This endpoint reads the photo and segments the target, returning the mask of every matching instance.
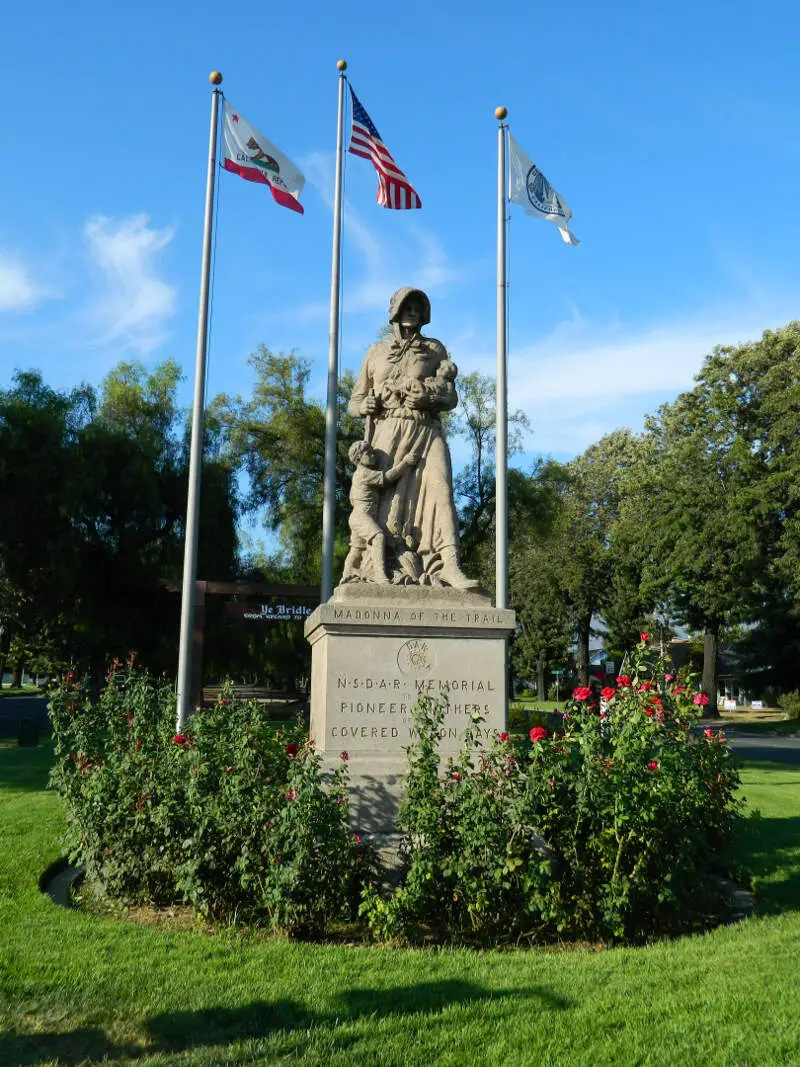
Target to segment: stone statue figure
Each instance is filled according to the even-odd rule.
[[[351,492],[351,544],[341,582],[364,581],[399,584],[444,585],[470,590],[479,584],[461,572],[458,555],[458,525],[453,499],[451,460],[441,427],[440,412],[451,410],[458,404],[454,383],[458,371],[440,341],[423,335],[420,328],[430,321],[430,301],[423,291],[406,287],[397,291],[390,302],[390,337],[371,345],[365,356],[349,402],[350,415],[366,419],[365,440],[354,445],[350,457],[357,465]]]

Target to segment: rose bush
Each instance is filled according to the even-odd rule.
[[[342,759],[330,780],[323,776],[320,760],[299,724],[271,725],[266,710],[257,701],[237,701],[230,690],[213,707],[197,710],[182,733],[174,734],[175,699],[171,684],[153,679],[145,672],[113,666],[107,685],[95,704],[82,695],[71,680],[51,695],[56,759],[52,780],[65,802],[68,827],[66,844],[71,858],[86,867],[88,877],[105,893],[125,902],[190,902],[201,914],[218,919],[260,923],[294,934],[320,934],[329,923],[354,916],[363,883],[374,867],[367,845],[354,838],[348,819],[346,762]]]
[[[404,882],[388,895],[368,890],[362,911],[378,939],[411,938],[430,928],[443,937],[479,937],[486,940],[574,938],[637,943],[656,936],[693,928],[712,910],[725,906],[721,896],[722,848],[737,815],[736,791],[738,780],[722,733],[696,734],[699,710],[686,679],[666,683],[663,670],[640,647],[618,687],[607,686],[597,698],[587,686],[576,690],[555,732],[538,727],[520,741],[499,735],[488,751],[476,752],[476,719],[459,760],[444,765],[436,749],[445,704],[423,697],[414,709],[418,737],[410,751],[407,794],[400,811],[408,868]]]

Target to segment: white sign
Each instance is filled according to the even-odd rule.
[[[764,704],[763,700],[753,700],[751,703],[751,707],[754,709],[764,709]]]
[[[731,699],[724,699],[724,710],[729,711],[735,711],[737,707],[736,701]]]

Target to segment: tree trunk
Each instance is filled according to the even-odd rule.
[[[591,615],[590,614],[578,620],[577,629],[577,669],[579,684],[582,686],[588,686],[589,682],[589,652],[590,630]]]
[[[708,717],[717,718],[719,714],[717,703],[717,666],[719,625],[715,624],[706,628],[704,632],[704,659],[702,677],[702,690],[708,695],[709,701],[703,713]]]
[[[22,661],[17,661],[12,667],[12,671],[11,688],[18,688],[22,686],[23,665]]]
[[[11,638],[10,631],[6,626],[0,633],[0,688],[2,685],[2,680],[5,673],[10,647]]]
[[[539,701],[546,701],[545,674],[545,655],[543,650],[540,649],[537,660],[537,696]]]

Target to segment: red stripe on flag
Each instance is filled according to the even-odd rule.
[[[301,203],[293,196],[289,193],[270,184],[270,190],[275,201],[280,205],[296,212],[300,214],[304,214],[304,209]]]
[[[259,168],[243,166],[226,157],[223,163],[224,169],[249,181],[267,185],[275,201],[280,205],[298,213],[304,214],[304,209],[301,203],[291,194],[272,185],[264,174]]]
[[[350,153],[370,161],[375,168],[378,178],[377,204],[386,208],[395,209],[422,208],[421,200],[393,158],[383,142],[365,127],[354,120],[351,129],[351,137],[348,149]]]

